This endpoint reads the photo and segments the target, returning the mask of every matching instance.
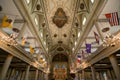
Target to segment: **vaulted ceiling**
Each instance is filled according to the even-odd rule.
[[[6,15],[13,18],[14,20],[13,28],[17,28],[20,32],[19,33],[18,42],[21,46],[21,38],[24,37],[27,39],[27,43],[23,46],[25,50],[29,52],[29,45],[31,45],[36,49],[36,53],[45,53],[45,57],[50,57],[50,53],[64,53],[68,55],[69,54],[75,56],[75,54],[80,53],[81,53],[81,50],[86,50],[86,48],[85,44],[87,43],[91,43],[95,42],[95,38],[94,33],[95,31],[99,36],[100,40],[100,44],[92,44],[92,52],[96,51],[99,46],[103,43],[102,41],[107,33],[111,33],[112,34],[116,32],[120,29],[117,25],[114,28],[109,25],[109,23],[104,14],[108,13],[117,12],[120,17],[120,7],[119,0],[18,0],[0,0],[0,6],[2,7],[2,11],[0,11],[0,22],[2,22],[2,19],[4,15]],[[13,29],[7,28],[1,28],[1,30],[2,30],[8,34],[15,33]],[[102,30],[107,27],[109,27],[110,31],[104,32]],[[108,6],[112,5],[113,5],[112,8]]]

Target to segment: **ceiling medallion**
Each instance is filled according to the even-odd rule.
[[[37,10],[41,10],[39,9],[41,8],[39,4],[37,4],[36,7]]]
[[[57,37],[57,34],[54,34],[54,37]]]
[[[65,34],[62,36],[67,37],[67,35]]]
[[[102,32],[106,32],[110,30],[110,28],[108,27],[105,28],[104,29],[103,27]]]
[[[84,7],[84,3],[81,3],[80,5],[80,9],[82,9],[83,11]]]
[[[54,17],[53,15],[53,20],[52,18],[54,25],[55,23],[58,28],[62,28],[65,24],[66,22],[67,24],[68,19],[65,13],[62,8],[58,8],[57,11],[56,10]]]

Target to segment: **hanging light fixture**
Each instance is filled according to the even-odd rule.
[[[111,35],[109,32],[103,40],[103,46],[108,47],[113,47],[119,43],[120,43],[120,37],[112,35]]]
[[[10,34],[10,36],[6,36],[2,34],[0,36],[1,37],[0,40],[1,42],[9,46],[13,46],[17,45],[17,40],[16,37],[17,39],[17,34]]]

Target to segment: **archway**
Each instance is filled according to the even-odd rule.
[[[54,55],[52,59],[52,68],[51,66],[53,74],[54,75],[52,75],[54,80],[66,80],[68,77],[69,70],[68,61],[68,56],[65,55],[61,53]]]

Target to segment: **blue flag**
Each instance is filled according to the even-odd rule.
[[[91,53],[91,44],[86,44],[86,51],[87,53]]]

